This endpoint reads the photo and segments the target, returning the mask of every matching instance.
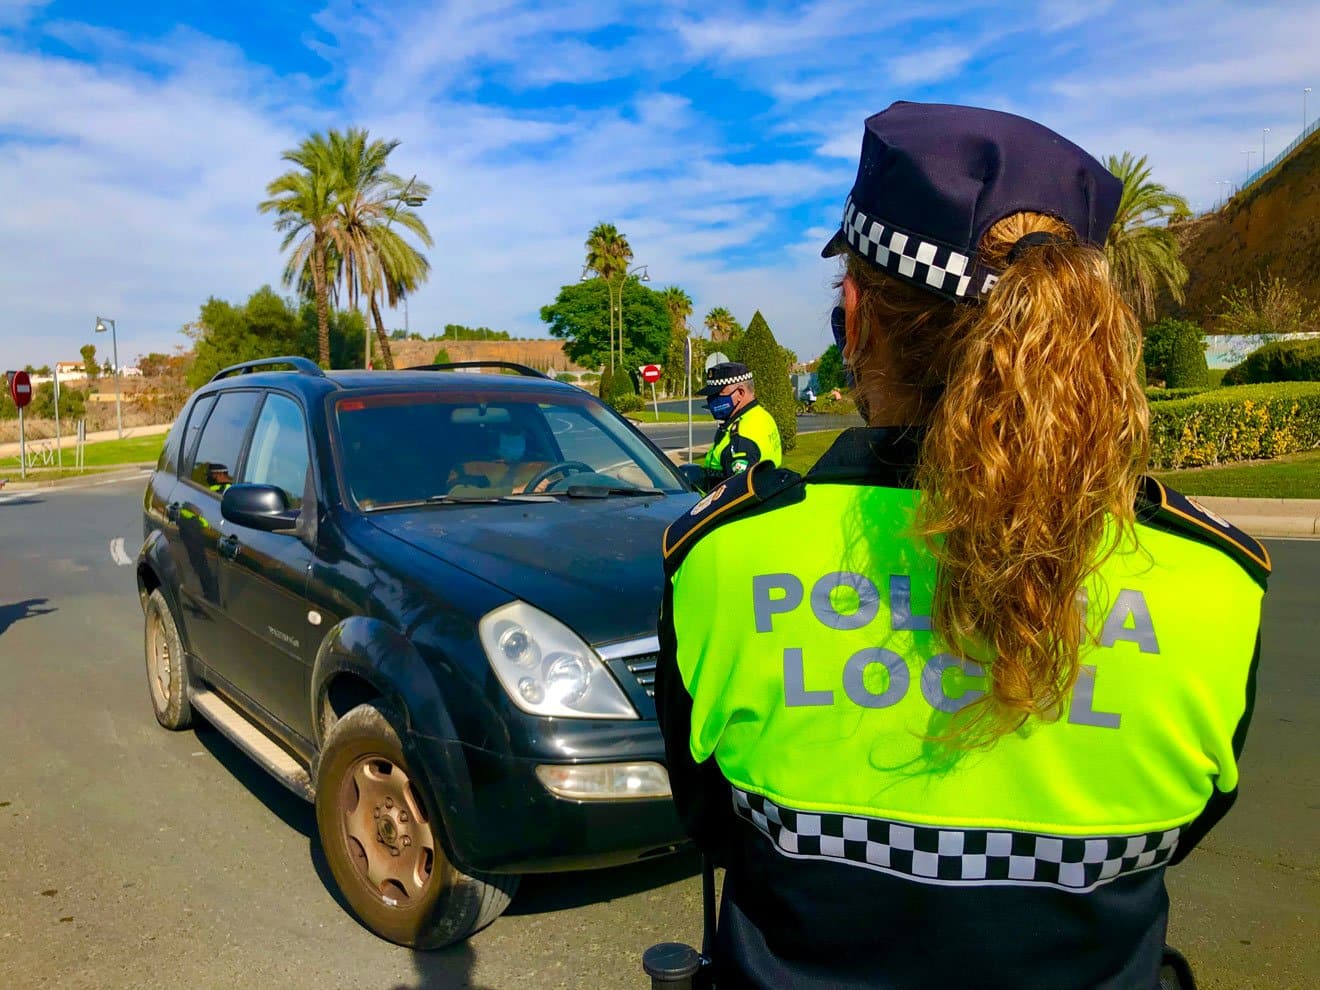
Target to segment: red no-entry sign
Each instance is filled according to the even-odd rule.
[[[9,377],[9,389],[11,397],[17,407],[21,409],[30,403],[32,396],[32,390],[29,374],[25,371],[15,371]]]
[[[647,383],[655,383],[661,378],[662,372],[661,366],[654,364],[650,364],[643,366],[640,370],[640,375],[643,381]]]

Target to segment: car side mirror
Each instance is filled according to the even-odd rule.
[[[706,471],[698,465],[690,463],[679,465],[678,469],[683,478],[697,491],[705,492],[707,484]]]
[[[225,490],[221,502],[221,514],[224,519],[237,525],[265,531],[291,530],[295,528],[300,514],[298,510],[290,509],[283,491],[276,486],[257,484],[233,484]]]

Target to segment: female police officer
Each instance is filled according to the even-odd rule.
[[[720,987],[1154,987],[1168,918],[1163,870],[1183,858],[1231,805],[1252,696],[1267,553],[1253,540],[1141,473],[1147,454],[1147,410],[1137,379],[1138,328],[1110,281],[1100,249],[1117,209],[1121,184],[1086,153],[1040,125],[1005,113],[901,102],[866,121],[859,172],[828,255],[843,255],[841,342],[869,428],[845,432],[806,477],[760,466],[718,488],[666,533],[667,584],[656,692],[675,798],[687,830],[727,872],[715,956]]]

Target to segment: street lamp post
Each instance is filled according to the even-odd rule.
[[[117,356],[117,334],[115,320],[96,316],[95,332],[105,332],[108,324],[112,337],[112,346],[113,368],[115,383],[117,429],[119,439],[123,438],[122,416],[119,363]]]
[[[640,281],[646,282],[650,279],[647,265],[640,265],[626,273],[620,284],[619,291],[619,359],[621,366],[623,361],[624,347],[623,304],[623,291],[628,279],[640,272],[641,274]]]
[[[1262,129],[1262,141],[1261,156],[1262,168],[1265,166],[1267,158],[1266,157],[1266,137],[1270,131],[1269,126]]]
[[[1244,149],[1241,153],[1247,156],[1247,174],[1245,182],[1250,180],[1251,174],[1251,157],[1255,152],[1251,149]]]
[[[1303,90],[1303,133],[1305,132],[1309,122],[1307,112],[1307,96],[1311,91],[1311,87],[1305,87]]]

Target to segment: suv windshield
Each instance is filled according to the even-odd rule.
[[[640,440],[608,410],[586,396],[535,389],[488,392],[448,389],[350,394],[337,400],[334,410],[341,475],[347,490],[361,509],[433,500],[474,501],[557,495],[623,496],[631,493],[684,491],[685,487],[675,468]]]

